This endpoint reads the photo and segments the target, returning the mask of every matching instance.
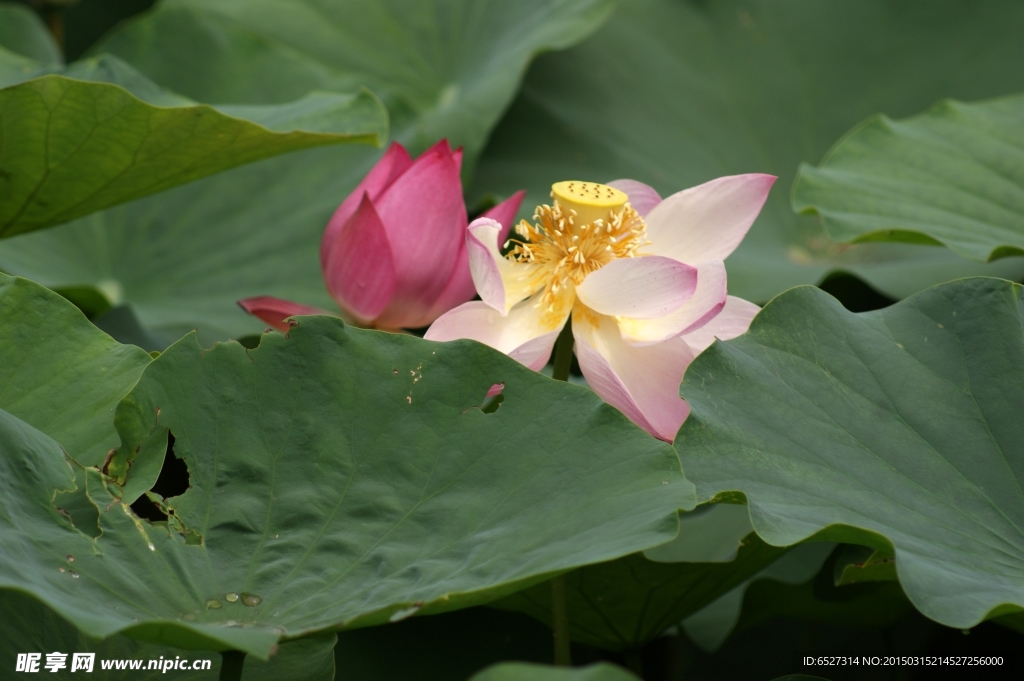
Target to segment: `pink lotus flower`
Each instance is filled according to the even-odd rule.
[[[383,329],[415,328],[426,326],[446,311],[474,297],[475,291],[470,273],[465,238],[467,218],[460,179],[461,149],[453,151],[444,139],[413,160],[403,146],[395,142],[351,194],[340,205],[327,225],[321,244],[321,266],[327,289],[344,313],[360,325]],[[238,302],[247,311],[279,330],[287,330],[286,317],[301,314],[325,314],[323,310],[267,296],[259,296]],[[483,214],[510,226],[525,193],[521,191]]]
[[[595,392],[657,438],[671,441],[690,409],[677,393],[687,365],[716,338],[727,339],[744,333],[759,307],[727,294],[724,259],[738,246],[760,211],[776,178],[770,175],[754,174],[720,178],[662,199],[651,187],[628,179],[605,184],[561,181],[553,186],[553,205],[538,207],[533,226],[523,220],[516,230],[521,239],[504,258],[499,251],[507,228],[493,218],[476,219],[466,231],[472,277],[482,301],[467,302],[437,319],[424,337],[437,342],[469,337],[502,351],[536,371],[546,365],[559,332],[571,314],[576,355],[585,378]]]

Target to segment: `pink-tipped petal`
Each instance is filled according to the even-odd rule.
[[[713,319],[722,310],[727,298],[727,281],[725,265],[723,261],[708,261],[697,266],[698,273],[696,289],[691,297],[677,309],[662,317],[650,319],[629,318],[624,316],[617,319],[623,339],[633,345],[647,345],[660,342],[676,336],[696,330]]]
[[[364,195],[368,195],[373,201],[399,176],[411,166],[412,160],[405,148],[397,142],[393,142],[384,155],[375,165],[360,183],[339,206],[328,223],[321,242],[321,268],[325,269],[329,254],[342,228],[357,208]]]
[[[286,332],[289,330],[289,325],[286,320],[288,317],[300,315],[328,315],[337,316],[336,314],[314,307],[288,301],[270,296],[258,296],[238,301],[239,306],[248,313],[257,317],[275,329]]]
[[[324,272],[325,282],[329,291],[341,308],[363,323],[368,323],[378,317],[388,304],[394,290],[396,281],[394,259],[384,226],[368,195],[364,195],[363,199],[338,236],[330,252]]]
[[[553,312],[548,312],[546,307],[535,304],[540,301],[531,298],[516,306],[505,316],[481,301],[472,301],[455,308],[437,319],[424,336],[427,340],[446,341],[467,338],[478,341],[507,354],[533,370],[538,370],[546,364],[556,339],[568,316],[573,299],[567,295],[555,301]]]
[[[458,147],[457,149],[451,152],[452,157],[456,165],[457,169],[461,172],[461,169],[463,157],[463,147]],[[439,144],[444,143],[442,144],[448,145],[448,141],[446,139],[438,143]]]
[[[502,225],[492,219],[484,217],[476,219],[468,228],[466,234],[466,244],[469,261],[469,267],[476,290],[482,301],[504,315],[516,304],[531,294],[530,276],[535,266],[510,261],[501,255],[498,240]]]
[[[501,225],[501,229],[499,233],[498,243],[503,244],[507,239],[515,220],[515,217],[525,196],[525,190],[520,190],[505,200],[486,211],[479,217],[484,218],[489,218],[495,221]]]
[[[573,315],[572,327],[575,340],[575,350],[582,371],[589,385],[603,400],[619,409],[636,424],[662,440],[671,441],[689,412],[689,407],[679,396],[679,387],[686,369],[694,356],[688,345],[680,338],[674,338],[658,344],[641,347],[630,346],[622,340],[614,319],[577,307]]]
[[[706,324],[689,333],[684,334],[682,338],[688,344],[695,354],[699,354],[713,343],[715,339],[727,340],[740,336],[748,330],[751,322],[760,310],[759,306],[737,297],[728,296],[722,311]]]
[[[658,192],[648,185],[638,181],[629,179],[620,179],[612,181],[606,184],[626,193],[629,198],[630,205],[639,213],[641,217],[645,217],[652,209],[662,201],[662,199]]]
[[[618,316],[646,319],[661,317],[677,309],[692,296],[697,286],[698,269],[673,259],[659,256],[643,256],[618,259],[591,273],[576,288],[577,296],[586,306],[603,315]]]
[[[374,204],[386,231],[394,261],[396,284],[388,310],[389,318],[402,319],[421,316],[424,310],[429,309],[445,289],[460,255],[459,244],[464,240],[467,220],[458,168],[446,142],[437,144],[414,161],[411,167],[388,187]]]
[[[748,174],[719,178],[667,197],[646,216],[647,236],[651,243],[647,248],[648,252],[691,263],[725,259],[739,245],[761,210],[776,177],[763,174]]]
[[[450,278],[444,289],[432,306],[424,313],[420,326],[430,324],[442,314],[455,307],[472,299],[477,292],[471,275],[466,245],[464,241],[460,246],[460,252]],[[504,243],[515,215],[522,201],[525,191],[521,191],[484,213],[481,217],[490,218],[502,225],[498,240],[499,244]]]

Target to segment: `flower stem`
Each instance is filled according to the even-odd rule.
[[[558,666],[571,667],[571,646],[569,626],[567,586],[565,574],[552,578],[551,583],[552,623],[554,646],[554,663]],[[570,373],[574,341],[571,329],[571,322],[567,322],[557,339],[554,350],[554,364],[552,376],[555,380],[567,381]]]
[[[235,650],[222,651],[222,664],[219,677],[219,681],[240,681],[242,677],[242,673],[246,653]]]
[[[554,362],[552,378],[555,380],[566,381],[568,380],[570,373],[573,351],[574,340],[571,328],[571,321],[568,321],[556,340],[554,351]]]
[[[571,653],[571,644],[569,630],[567,587],[566,578],[564,574],[551,579],[552,623],[554,647],[554,665],[564,667],[572,666]]]

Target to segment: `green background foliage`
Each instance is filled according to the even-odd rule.
[[[1020,452],[1021,318],[1019,285],[996,279],[949,280],[970,274],[1021,277],[1021,107],[1024,10],[1013,3],[684,0],[162,0],[93,0],[64,10],[64,55],[39,17],[22,4],[0,2],[0,237],[0,271],[0,294],[0,666],[25,649],[95,650],[109,657],[175,655],[182,645],[215,659],[228,647],[252,652],[243,679],[628,679],[709,681],[763,679],[794,671],[799,655],[855,648],[873,653],[992,652],[1022,631]],[[785,292],[769,304],[747,336],[711,347],[689,370],[681,391],[694,409],[673,447],[652,440],[582,387],[556,384],[473,342],[445,345],[348,328],[336,319],[307,317],[284,336],[237,309],[236,300],[265,293],[333,310],[319,271],[318,243],[330,214],[382,153],[350,142],[382,143],[389,134],[416,154],[443,137],[465,150],[463,175],[471,215],[525,186],[524,217],[558,179],[636,178],[668,194],[727,173],[768,172],[781,177],[744,245],[729,260],[730,292],[762,303],[794,284],[818,282],[840,300],[808,287]],[[578,670],[507,663],[551,661],[549,576],[563,572],[570,587],[570,621]],[[498,411],[482,412],[483,394],[497,381],[506,384]],[[867,669],[843,671],[837,678],[897,678]]]
[[[844,241],[894,241],[927,242],[944,245],[966,257],[982,261],[1024,254],[1024,133],[1020,124],[1024,116],[1024,96],[1014,96],[976,104],[951,101],[940,104],[927,113],[898,123],[880,115],[849,132],[818,168],[803,165],[794,188],[794,207],[796,211],[819,214],[832,237]]]
[[[624,0],[605,28],[575,48],[541,57],[530,70],[520,95],[493,136],[474,179],[471,197],[493,190],[504,194],[526,185],[535,200],[546,200],[551,182],[567,178],[606,181],[626,177],[649,183],[664,196],[723,175],[762,172],[779,176],[769,200],[746,239],[728,261],[730,293],[761,303],[793,285],[818,282],[833,269],[853,272],[879,290],[898,299],[954,277],[986,273],[1014,278],[1024,275],[1024,266],[1015,259],[987,269],[942,251],[894,244],[844,245],[831,241],[816,220],[793,214],[788,196],[800,162],[817,163],[845,130],[878,111],[894,117],[914,114],[947,96],[970,101],[1024,90],[1024,43],[1019,39],[1024,21],[1024,5],[988,0],[967,4],[953,0],[917,4],[877,0],[853,3],[809,2],[802,0],[716,0],[706,1]]]

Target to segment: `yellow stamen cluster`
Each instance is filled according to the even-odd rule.
[[[559,183],[552,194],[553,205],[541,205],[534,212],[535,225],[523,220],[516,227],[516,233],[525,239],[527,243],[505,242],[515,244],[506,257],[514,261],[537,266],[531,274],[530,289],[535,290],[544,288],[541,303],[551,306],[560,292],[570,283],[578,285],[591,273],[618,258],[635,257],[639,249],[649,243],[646,238],[646,225],[637,212],[624,200],[608,208],[606,197],[610,195],[605,189],[622,194],[612,188],[590,183],[587,190],[598,198],[599,187],[602,206],[588,205],[591,215],[603,215],[591,221],[580,221],[577,209],[563,207],[559,201],[559,184],[576,191],[576,203],[583,197],[577,186],[584,183]]]

